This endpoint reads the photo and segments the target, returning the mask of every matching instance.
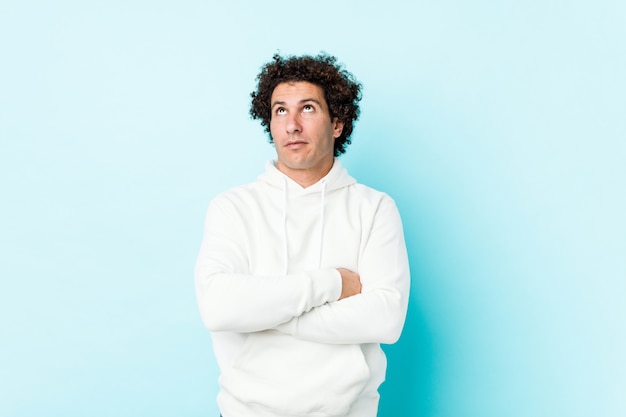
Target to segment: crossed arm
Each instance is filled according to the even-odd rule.
[[[196,266],[196,290],[201,313],[206,326],[213,331],[252,332],[273,329],[304,339],[326,343],[393,343],[399,337],[404,321],[408,299],[409,271],[400,218],[392,200],[386,198],[381,203],[358,266],[359,273],[343,268],[330,268],[288,275],[256,276],[238,272],[246,270],[247,260],[241,241],[235,237],[244,230],[231,230],[239,223],[233,216],[234,211],[219,202],[213,203],[209,210],[204,238]]]

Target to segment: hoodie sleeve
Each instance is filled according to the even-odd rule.
[[[408,260],[400,216],[395,204],[391,198],[385,197],[381,202],[376,213],[369,236],[360,257],[358,271],[362,284],[361,294],[321,305],[277,327],[278,330],[303,339],[325,343],[348,344],[377,343],[395,343],[400,336],[404,324],[408,303],[410,276]]]
[[[249,261],[246,252],[247,241],[239,214],[234,205],[225,197],[218,197],[210,204],[207,214],[203,239],[195,267],[195,282],[196,294],[202,319],[207,328],[212,331],[254,332],[272,328],[325,303],[339,299],[341,291],[341,277],[338,271],[332,268],[289,275],[265,276],[256,276],[249,273]]]

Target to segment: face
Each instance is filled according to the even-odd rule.
[[[317,85],[307,82],[280,83],[274,90],[271,97],[271,110],[270,131],[276,148],[278,169],[302,185],[307,186],[322,178],[332,167],[334,159],[334,140],[340,136],[343,128],[343,123],[336,118],[331,119],[328,107],[322,89]]]

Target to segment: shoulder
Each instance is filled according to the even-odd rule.
[[[216,195],[211,201],[211,205],[226,206],[239,206],[256,198],[260,194],[259,189],[260,185],[258,181],[231,188]]]
[[[255,207],[260,204],[264,204],[264,200],[268,199],[273,194],[271,188],[266,184],[260,181],[257,181],[234,187],[217,194],[211,201],[210,206],[216,206],[228,209],[242,210],[248,207]]]
[[[356,183],[346,187],[345,203],[349,211],[355,214],[359,213],[359,216],[363,219],[370,219],[372,222],[375,219],[386,219],[399,216],[398,210],[394,199],[386,193],[360,183]]]
[[[211,228],[218,229],[225,227],[237,227],[241,223],[242,219],[249,217],[254,205],[254,199],[252,195],[254,192],[250,184],[248,184],[234,187],[221,192],[213,197],[210,201],[206,213],[206,225]]]
[[[349,191],[352,197],[368,203],[378,205],[382,204],[395,206],[395,200],[386,193],[370,187],[366,185],[360,183],[356,183],[348,187]]]

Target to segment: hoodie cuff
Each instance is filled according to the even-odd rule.
[[[319,305],[329,302],[337,301],[341,295],[342,287],[341,273],[336,269],[330,268],[329,268],[311,272],[311,276],[316,300],[320,301]]]

